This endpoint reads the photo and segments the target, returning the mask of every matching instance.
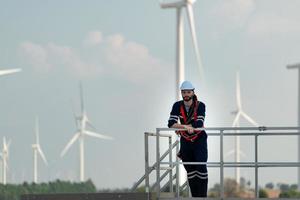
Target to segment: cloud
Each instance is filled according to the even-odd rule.
[[[74,48],[69,46],[57,44],[53,42],[44,45],[33,42],[25,42],[20,45],[20,49],[22,54],[31,65],[36,69],[47,69],[46,72],[51,72],[51,70],[58,69],[64,70],[81,78],[88,77],[97,77],[105,75],[114,76],[117,78],[121,78],[135,83],[149,80],[166,72],[167,64],[151,55],[148,48],[144,45],[133,41],[127,40],[123,35],[119,34],[110,35],[103,37],[101,31],[93,31],[88,33],[82,42],[83,46],[78,48]]]
[[[53,43],[49,43],[45,45],[43,45],[32,42],[26,41],[28,42],[23,42],[20,46],[20,50],[22,55],[28,62],[30,64],[34,67],[34,69],[40,72],[49,72],[57,68],[61,68],[63,67],[73,74],[81,77],[90,76],[97,72],[98,72],[98,67],[90,63],[83,61],[79,54],[73,48],[66,46],[58,45]]]
[[[78,52],[73,48],[66,46],[59,45],[51,43],[49,43],[46,47],[47,50],[52,57],[52,60],[58,60],[59,65],[57,66],[64,66],[69,69],[67,71],[72,72],[81,77],[90,76],[101,73],[101,68],[97,66],[97,65],[87,61],[84,60],[86,59],[81,58],[80,53]]]
[[[158,76],[165,71],[166,65],[161,61],[150,54],[148,49],[143,45],[130,41],[126,41],[124,37],[119,34],[118,34],[107,37],[107,47],[105,50],[105,56],[107,63],[109,63],[113,66],[115,70],[114,72],[120,75],[125,75],[135,82],[147,78]]]
[[[49,60],[48,55],[49,57],[47,50],[42,46],[41,45],[26,41],[27,42],[23,42],[20,46],[20,48],[24,57],[26,57],[29,62],[34,68],[38,70],[47,71],[52,67],[50,63],[48,62]]]
[[[88,33],[85,38],[83,42],[84,45],[87,46],[92,46],[100,44],[103,40],[103,37],[101,32],[99,31],[92,31]]]

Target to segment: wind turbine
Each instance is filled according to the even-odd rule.
[[[40,146],[39,139],[39,120],[37,116],[36,118],[36,122],[35,133],[36,139],[35,144],[32,144],[34,160],[34,168],[33,179],[34,183],[37,183],[38,175],[38,168],[37,164],[38,160],[38,153],[46,165],[48,165],[48,163],[44,154]]]
[[[7,175],[8,165],[9,149],[11,142],[11,141],[6,142],[6,138],[4,136],[3,138],[3,145],[1,155],[2,161],[3,167],[2,165],[3,174],[2,176],[3,180],[3,184],[6,185],[7,181]]]
[[[77,139],[79,142],[79,146],[80,152],[79,157],[80,155],[80,180],[82,183],[85,179],[84,172],[84,138],[87,136],[95,137],[101,139],[111,140],[114,138],[107,136],[103,135],[86,129],[89,127],[95,129],[94,127],[88,118],[84,106],[83,95],[82,86],[80,83],[80,87],[81,107],[81,113],[80,117],[74,116],[75,118],[77,129],[74,136],[71,139],[67,144],[61,153],[61,157],[63,157],[71,146]]]
[[[16,69],[10,69],[4,70],[0,70],[0,76],[5,75],[16,73],[21,71],[22,70],[18,68]]]
[[[179,90],[179,86],[184,80],[185,75],[184,56],[184,42],[183,19],[182,10],[185,6],[186,7],[189,24],[190,29],[192,37],[194,49],[195,51],[197,62],[198,67],[200,72],[200,79],[204,78],[204,74],[198,44],[195,27],[194,14],[192,5],[194,4],[196,0],[180,0],[180,1],[169,3],[161,3],[161,8],[166,9],[171,8],[175,8],[176,10],[177,20],[176,18],[177,23],[177,27],[176,29],[177,33],[176,46],[176,88],[177,100],[181,100],[181,94]]]
[[[245,113],[242,107],[241,95],[240,88],[240,79],[239,72],[237,72],[236,75],[236,92],[237,110],[231,113],[236,115],[235,116],[232,126],[233,127],[239,127],[240,125],[240,118],[242,117],[246,120],[253,125],[257,127],[259,126],[257,122],[250,117],[250,116]],[[235,158],[236,162],[240,162],[240,155],[242,154],[240,150],[240,137],[238,134],[235,138]],[[238,167],[236,167],[235,176],[237,184],[238,183],[240,182],[240,168]],[[239,132],[237,131],[236,131],[237,133]]]

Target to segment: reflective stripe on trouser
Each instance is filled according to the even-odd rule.
[[[202,132],[199,137],[193,142],[188,141],[181,137],[181,141],[180,156],[183,162],[207,162],[207,136],[205,132]],[[191,165],[185,164],[184,166],[187,172],[188,179],[191,192],[193,197],[207,197],[207,189],[208,179],[207,166],[205,165]]]

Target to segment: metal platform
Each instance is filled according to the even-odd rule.
[[[82,193],[78,194],[32,194],[22,195],[21,200],[156,200],[156,194],[154,193],[149,194],[145,193],[87,193],[89,194]],[[166,194],[161,193],[161,197],[158,199],[163,200],[271,200],[267,198],[253,198],[249,199],[241,198],[185,198],[181,197],[177,198],[168,196],[171,194],[164,193]],[[298,200],[300,199],[292,198],[276,198],[272,200]]]
[[[178,159],[177,153],[179,150],[179,137],[174,141],[173,135],[174,135],[173,131],[184,130],[186,129],[162,128],[157,128],[155,133],[149,132],[145,132],[144,138],[145,142],[145,174],[135,183],[131,189],[134,193],[140,186],[145,186],[145,191],[151,193],[156,193],[156,199],[190,199],[181,197],[183,192],[189,196],[189,187],[187,181],[183,184],[179,184],[179,166],[184,164],[195,165],[205,164],[210,168],[219,168],[220,172],[220,198],[215,199],[241,199],[239,198],[225,198],[226,196],[224,189],[224,168],[245,168],[254,169],[255,174],[254,179],[254,183],[255,199],[263,199],[259,197],[259,181],[260,169],[265,168],[288,167],[300,168],[300,163],[298,160],[293,162],[264,162],[259,160],[258,142],[262,137],[293,136],[298,136],[300,139],[300,127],[269,127],[261,126],[259,127],[222,127],[200,128],[196,130],[205,130],[209,137],[215,137],[219,138],[219,143],[220,149],[219,155],[220,157],[218,162],[183,162]],[[250,162],[242,162],[238,161],[234,162],[228,162],[224,161],[224,137],[235,137],[251,136],[254,140],[254,161]],[[155,137],[155,145],[151,145],[156,149],[156,160],[153,164],[149,162],[150,153],[155,151],[149,148],[149,137]],[[161,152],[161,140],[165,140],[165,144],[168,143],[168,147],[165,152]],[[162,195],[165,192],[175,192],[176,196],[167,198]],[[156,180],[150,177],[154,172],[156,176]]]
[[[23,195],[21,196],[21,200],[116,200],[147,200],[151,200],[150,194],[144,193],[74,193],[70,194],[29,194]]]

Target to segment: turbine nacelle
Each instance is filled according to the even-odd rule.
[[[188,4],[192,4],[195,3],[196,0],[182,0],[180,1],[173,2],[167,3],[160,3],[161,8],[165,9],[168,8],[179,8],[187,6]]]

